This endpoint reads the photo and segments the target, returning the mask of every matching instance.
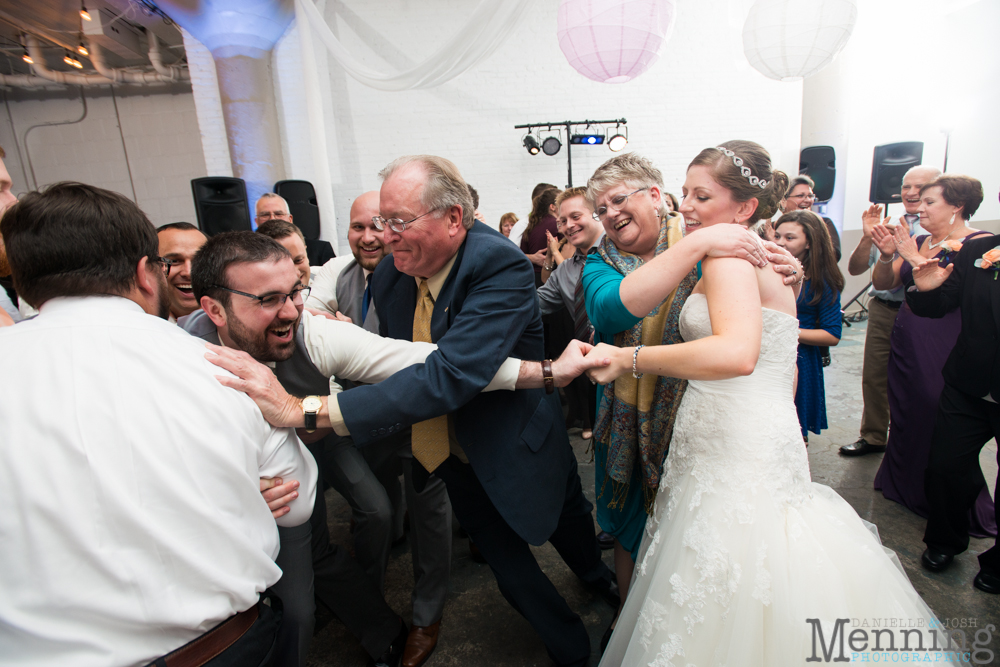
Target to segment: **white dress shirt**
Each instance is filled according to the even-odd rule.
[[[277,525],[259,491],[258,477],[280,476],[301,481],[300,495],[280,524],[299,525],[310,517],[315,493],[316,464],[291,429],[273,429],[245,394],[222,386],[214,376],[226,373],[206,360],[204,344],[175,326],[145,313],[135,302],[119,297],[53,298],[35,319],[0,331],[0,506],[7,509],[0,514],[0,661],[5,665],[142,665],[182,645],[257,601],[260,592],[279,579]]]

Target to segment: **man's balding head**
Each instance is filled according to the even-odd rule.
[[[919,165],[908,170],[903,178],[901,190],[901,199],[907,214],[917,214],[920,203],[920,189],[941,175],[941,170],[933,166]]]
[[[379,191],[370,191],[359,196],[353,203],[350,210],[350,224],[348,232],[348,240],[351,251],[358,263],[365,269],[373,271],[381,260],[385,257],[388,251],[383,241],[383,234],[375,228],[372,218],[379,215]]]

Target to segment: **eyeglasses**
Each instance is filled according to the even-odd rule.
[[[612,198],[610,202],[610,208],[614,208],[615,212],[620,211],[627,201],[629,197],[648,188],[644,187],[627,194],[619,194]],[[593,214],[593,218],[598,221],[603,221],[606,216],[607,216],[609,208],[608,206],[602,206],[597,208]]]
[[[419,219],[441,209],[438,207],[430,210],[408,221],[404,221],[398,218],[394,218],[386,219],[381,216],[375,216],[371,219],[377,231],[384,231],[387,225],[393,232],[399,233],[403,233],[408,225]]]
[[[183,261],[164,257],[160,257],[156,260],[162,265],[164,273],[168,276],[173,266],[178,266],[184,263]]]
[[[274,219],[285,220],[290,217],[290,213],[286,212],[265,212],[267,213],[258,214],[255,216],[257,220],[267,220]]]
[[[232,289],[219,285],[213,285],[209,288],[214,288],[221,289],[236,294],[257,300],[262,309],[269,310],[277,310],[284,306],[288,298],[292,299],[293,304],[301,305],[310,293],[312,288],[306,287],[299,287],[286,294],[271,294],[260,296]]]
[[[803,194],[795,195],[787,197],[787,199],[800,200],[813,200],[817,199],[815,194],[810,193],[808,194]]]

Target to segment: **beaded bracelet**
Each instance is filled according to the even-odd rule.
[[[637,357],[639,350],[646,346],[639,344],[635,349],[633,355],[632,374],[635,379],[641,379],[644,373],[637,373],[637,367],[636,369],[637,361]]]
[[[878,257],[878,262],[881,264],[891,264],[895,261],[896,257],[895,253],[892,258],[888,261],[883,261],[880,255],[879,259]]]

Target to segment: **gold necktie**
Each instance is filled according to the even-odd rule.
[[[447,415],[443,415],[412,425],[412,454],[428,472],[432,472],[450,456]],[[426,279],[419,283],[419,294],[414,316],[412,341],[432,343],[430,329],[434,303]]]

